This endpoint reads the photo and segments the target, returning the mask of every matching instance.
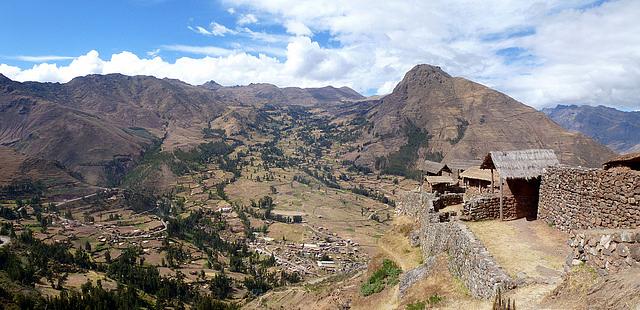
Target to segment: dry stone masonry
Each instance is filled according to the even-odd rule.
[[[573,233],[569,242],[572,252],[567,259],[567,266],[570,267],[584,263],[595,268],[601,274],[607,274],[631,267],[640,267],[640,229],[597,229],[595,230],[579,230]]]
[[[438,197],[432,194],[425,194],[421,197],[419,191],[410,191],[401,195],[397,210],[398,214],[410,216],[417,219],[420,226],[417,233],[423,254],[425,265],[406,274],[401,281],[402,292],[406,291],[417,279],[428,275],[435,257],[440,254],[446,253],[448,258],[448,266],[450,271],[464,283],[473,296],[481,298],[492,298],[498,289],[505,291],[514,287],[515,283],[498,264],[483,245],[463,223],[449,213],[437,212],[433,205],[439,205],[442,196]],[[448,197],[444,199],[447,204],[460,201],[458,197]]]
[[[464,203],[462,214],[464,219],[474,221],[496,219],[500,219],[500,198],[490,194],[488,195],[478,196]],[[513,196],[503,197],[503,219],[507,220],[518,218],[517,203]]]
[[[626,169],[613,169],[607,170],[570,167],[554,167],[547,169],[543,175],[540,190],[540,199],[538,207],[538,218],[543,220],[561,230],[567,231],[577,229],[606,228],[640,228],[640,172]]]
[[[453,275],[461,279],[474,297],[483,298],[492,298],[499,288],[504,291],[514,287],[514,282],[493,258],[484,246],[462,222],[455,220],[441,223],[438,214],[431,214],[423,218],[421,229],[421,247],[425,260],[441,253],[447,253],[449,259],[448,266]]]

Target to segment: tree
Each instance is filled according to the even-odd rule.
[[[210,288],[212,294],[219,299],[225,299],[231,294],[232,290],[232,282],[231,278],[227,277],[224,272],[214,276],[210,282],[209,288]]]

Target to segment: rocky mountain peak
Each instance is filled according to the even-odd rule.
[[[2,83],[2,84],[11,82],[13,81],[4,75],[0,73],[0,83]]]
[[[213,90],[219,89],[219,88],[223,87],[222,85],[212,80],[210,81],[208,81],[201,85],[201,87]]]
[[[394,92],[419,88],[424,88],[445,83],[445,82],[453,77],[439,67],[426,64],[420,64],[415,66],[409,71],[405,75],[401,82],[395,87]]]

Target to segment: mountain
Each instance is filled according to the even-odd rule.
[[[75,78],[67,83],[16,82],[0,75],[0,144],[32,158],[40,158],[57,162],[79,175],[89,184],[104,186],[117,183],[119,178],[134,167],[144,152],[159,143],[162,151],[192,148],[207,141],[202,131],[206,128],[229,130],[230,134],[239,132],[256,120],[258,108],[266,104],[311,106],[335,106],[346,101],[363,98],[360,94],[348,88],[281,88],[268,84],[255,84],[233,87],[224,87],[212,81],[200,86],[196,86],[172,79],[160,79],[149,76],[127,76],[119,74],[91,75]]]
[[[545,113],[552,119],[563,127],[569,130],[580,132],[607,146],[616,152],[623,153],[640,152],[640,112],[627,112],[604,106],[595,106],[559,105],[554,108],[546,108],[542,110]]]
[[[562,163],[586,166],[597,166],[615,154],[604,146],[579,133],[567,131],[549,119],[546,115],[499,92],[477,83],[458,77],[453,77],[438,67],[427,65],[418,65],[409,71],[389,95],[383,97],[366,113],[367,129],[363,132],[362,147],[348,156],[364,166],[373,164],[376,168],[389,171],[402,170],[402,166],[410,165],[420,158],[446,162],[453,159],[482,159],[489,151],[537,148],[553,148]]]

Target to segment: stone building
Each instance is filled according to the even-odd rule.
[[[472,159],[474,160],[468,160],[454,159],[449,161],[445,164],[449,167],[451,171],[451,175],[454,180],[460,179],[460,174],[469,169],[474,168],[478,168],[482,164],[482,160]]]
[[[426,176],[425,179],[427,192],[428,191],[442,194],[449,191],[457,191],[455,184],[458,183],[449,176]]]
[[[420,170],[427,176],[438,176],[447,175],[447,176],[451,174],[451,170],[446,164],[432,161],[428,160],[424,160],[420,166]]]
[[[599,169],[575,167],[556,167],[548,169],[542,177],[542,181],[538,211],[538,217],[561,230],[566,230],[604,228],[640,228],[640,168],[638,164],[640,160],[640,152],[617,157],[603,164],[604,169]]]
[[[507,208],[513,209],[511,213],[517,218],[523,217],[534,218],[537,216],[537,210],[541,175],[543,174],[545,168],[558,166],[559,162],[553,150],[547,149],[532,149],[528,150],[508,151],[494,151],[487,154],[480,168],[485,169],[489,169],[493,175],[494,170],[498,172],[499,202],[499,214],[501,219],[504,219],[504,209]]]
[[[619,156],[612,159],[603,164],[604,169],[607,170],[613,168],[621,168],[624,170],[631,170],[640,171],[640,152],[635,152],[637,153],[632,153]]]
[[[474,167],[466,170],[460,174],[461,184],[466,190],[467,194],[493,193],[494,191],[493,185],[496,179],[499,180],[499,176],[497,172],[495,172],[492,174],[490,170],[482,169],[478,167]]]

